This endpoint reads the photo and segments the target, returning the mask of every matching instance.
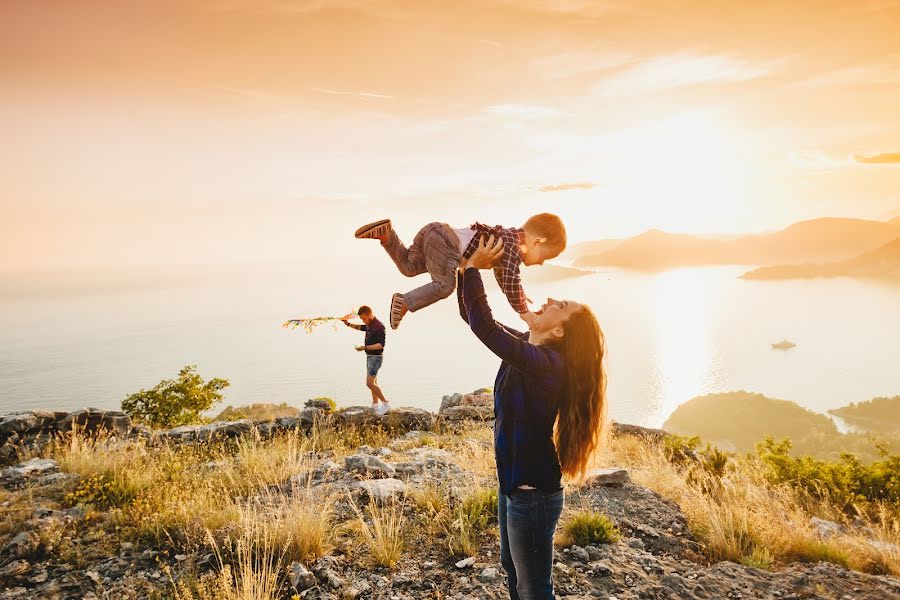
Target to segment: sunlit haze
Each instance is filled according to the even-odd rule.
[[[551,210],[565,218],[573,241],[633,235],[650,228],[703,234],[772,230],[799,220],[827,215],[887,219],[900,214],[900,2],[888,0],[829,2],[623,2],[496,0],[444,2],[369,0],[150,0],[58,2],[3,2],[0,25],[0,270],[118,265],[251,262],[320,257],[323,243],[335,259],[362,254],[350,233],[372,217],[392,216],[398,229],[411,235],[423,223],[439,219],[463,226],[475,220],[515,225],[536,211]]]

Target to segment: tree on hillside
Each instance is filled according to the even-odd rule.
[[[196,365],[187,365],[181,369],[176,380],[164,380],[149,390],[142,390],[129,396],[122,401],[122,410],[135,420],[156,428],[167,428],[201,422],[203,412],[222,400],[221,390],[231,385],[226,379],[215,378],[205,382],[196,371]]]

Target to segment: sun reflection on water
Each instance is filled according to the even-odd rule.
[[[654,367],[650,375],[649,388],[648,423],[658,427],[682,403],[695,396],[714,390],[722,362],[713,342],[713,324],[717,290],[714,284],[715,274],[708,269],[682,269],[657,275],[653,278],[647,300],[652,320]]]

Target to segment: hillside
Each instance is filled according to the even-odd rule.
[[[885,245],[848,260],[822,264],[808,264],[762,267],[741,275],[743,279],[759,280],[795,279],[825,277],[850,277],[892,280],[900,280],[900,237]]]
[[[787,437],[796,440],[813,434],[838,435],[837,428],[829,418],[803,408],[793,402],[769,398],[762,395],[742,391],[707,395],[694,398],[679,406],[665,422],[663,428],[666,432],[700,437],[723,448],[740,451],[753,450],[754,444],[769,435],[778,439]]]
[[[853,403],[840,408],[827,411],[843,419],[849,424],[862,429],[871,431],[900,432],[900,395],[891,397],[880,397],[857,403]]]
[[[244,420],[151,431],[133,424],[125,413],[85,410],[72,413],[37,411],[0,416],[0,442],[30,448],[17,465],[0,470],[0,497],[5,514],[0,529],[0,600],[112,598],[130,600],[149,598],[249,600],[343,600],[496,599],[508,597],[498,555],[496,477],[490,424],[493,397],[480,393],[446,396],[440,414],[400,407],[382,417],[362,406],[331,412],[329,405],[313,401],[296,416],[261,422]],[[583,482],[567,484],[565,509],[557,531],[552,577],[561,598],[693,598],[895,598],[900,592],[900,564],[894,552],[896,509],[877,503],[853,521],[841,517],[838,506],[757,477],[766,463],[747,463],[735,456],[671,454],[664,432],[618,425],[599,465]],[[719,484],[716,468],[727,470],[728,486]]]
[[[606,250],[581,256],[575,260],[575,266],[614,266],[639,269],[656,270],[690,266],[723,265],[729,264],[769,266],[787,264],[844,260],[876,249],[900,237],[900,222],[888,222],[840,218],[822,218],[794,224],[778,232],[729,238],[714,238],[652,230],[620,242]]]
[[[534,283],[549,283],[589,275],[592,273],[586,270],[547,263],[538,268],[526,269],[522,269],[522,279],[525,284]]]

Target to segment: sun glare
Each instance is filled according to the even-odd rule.
[[[618,157],[612,162],[618,173],[618,189],[614,191],[622,201],[639,206],[648,212],[648,218],[658,227],[668,230],[693,232],[721,230],[724,223],[728,223],[735,204],[745,198],[752,183],[746,171],[746,162],[740,158],[741,143],[733,128],[722,118],[714,114],[691,112],[651,122],[622,132],[617,139]]]

